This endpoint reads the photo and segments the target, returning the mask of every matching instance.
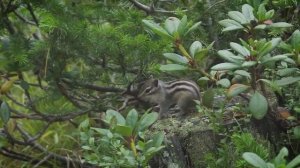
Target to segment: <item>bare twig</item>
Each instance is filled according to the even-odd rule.
[[[76,87],[76,85],[80,87],[82,87],[86,89],[94,90],[102,92],[120,92],[124,91],[123,89],[112,87],[105,87],[89,84],[85,84],[79,83],[75,81],[73,81],[66,79],[62,79],[63,82],[73,86],[75,85]]]
[[[19,19],[28,24],[32,25],[37,26],[36,23],[29,20],[20,14],[16,11],[13,11],[13,12]]]

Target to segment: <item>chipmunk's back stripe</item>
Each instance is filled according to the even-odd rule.
[[[197,85],[195,83],[187,81],[177,81],[169,83],[165,86],[165,87],[169,93],[172,93],[176,91],[184,91],[186,90],[194,94],[196,94],[197,97],[200,97],[199,89]]]

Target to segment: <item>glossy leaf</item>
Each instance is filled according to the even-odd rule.
[[[148,20],[142,20],[143,23],[148,27],[155,33],[162,37],[166,38],[167,39],[172,39],[174,38],[170,35],[169,35],[167,31],[157,24],[152,21]]]
[[[272,9],[273,10],[268,10],[270,11],[266,12],[265,17],[266,20],[271,19],[274,15],[275,11]]]
[[[187,66],[176,64],[167,64],[165,65],[161,65],[160,68],[161,71],[179,71],[186,70],[189,68]]]
[[[258,54],[259,52],[258,57],[259,57],[263,56],[269,53],[272,49],[272,43],[270,42],[266,42],[268,43],[264,43],[261,47],[259,45],[258,48],[259,46]]]
[[[267,163],[257,155],[254,153],[248,152],[244,152],[246,153],[243,153],[242,157],[249,163],[253,166],[255,167],[262,168],[268,168]]]
[[[295,158],[286,165],[286,168],[295,168],[300,165],[300,155],[297,155]]]
[[[294,49],[298,51],[300,51],[300,31],[298,30],[297,30],[293,32],[291,40],[291,44]]]
[[[133,128],[135,127],[138,120],[138,112],[134,109],[132,109],[132,111],[131,109],[127,115],[126,120],[126,125],[131,127]]]
[[[255,18],[253,12],[253,7],[249,6],[251,5],[245,4],[242,6],[242,12],[245,17],[248,21],[249,22],[253,20],[255,20]]]
[[[243,57],[234,55],[233,53],[227,50],[219,50],[218,53],[219,56],[225,60],[230,62],[233,63],[237,64],[241,64],[241,63],[245,58]]]
[[[270,62],[274,62],[282,60],[286,60],[284,59],[289,58],[285,55],[278,55],[268,58],[265,59],[265,60],[260,63],[264,64]]]
[[[298,68],[284,68],[286,69],[281,69],[277,71],[277,75],[281,76],[285,76],[290,75],[298,70]]]
[[[287,78],[283,78],[279,80],[276,80],[275,83],[279,86],[284,86],[295,83],[296,82],[300,81],[300,77],[285,77]]]
[[[184,35],[186,35],[190,32],[194,30],[198,27],[200,27],[198,26],[202,23],[200,22],[198,22],[196,23],[188,29]]]
[[[196,53],[200,51],[202,49],[202,45],[201,42],[197,41],[194,41],[191,45],[189,51],[190,49],[190,53],[193,58],[195,57]]]
[[[177,32],[180,22],[180,20],[178,18],[174,17],[170,17],[166,19],[164,26],[165,26],[165,30],[171,35],[174,35],[175,32]]]
[[[267,10],[266,12],[265,5],[266,4],[260,4],[260,5],[257,12],[259,22],[260,21],[263,21],[267,18],[265,17]]]
[[[284,22],[276,22],[278,23],[274,23],[270,25],[269,26],[269,27],[274,28],[288,28],[293,26],[294,25]]]
[[[239,94],[244,92],[248,90],[248,89],[251,87],[243,84],[234,84],[228,89],[227,94],[228,97],[233,97],[239,95]]]
[[[182,19],[181,18],[180,23],[178,27],[178,30],[177,30],[180,36],[183,36],[185,33],[187,26],[188,22],[187,24],[187,17],[185,14]]]
[[[7,123],[9,121],[11,113],[9,109],[9,108],[8,104],[4,101],[1,103],[0,110],[0,114],[1,120],[5,123]]]
[[[237,43],[231,42],[230,43],[231,48],[240,54],[244,56],[249,56],[250,55],[250,51],[244,47]]]
[[[234,20],[228,19],[224,19],[226,20],[222,20],[218,22],[219,24],[225,27],[222,31],[224,32],[227,31],[235,30],[239,29],[243,29],[244,27],[239,23]]]
[[[217,85],[220,85],[225,88],[228,88],[231,84],[229,80],[230,79],[223,78],[225,79],[222,79],[216,82]]]
[[[275,165],[279,166],[280,165],[283,163],[285,163],[285,157],[288,156],[288,149],[285,147],[283,147],[279,152],[275,158],[274,161]]]
[[[115,132],[123,136],[128,137],[132,135],[133,128],[129,126],[121,125],[117,125],[115,128]]]
[[[184,64],[188,64],[188,60],[187,58],[175,53],[166,53],[162,54],[168,59],[176,63]]]
[[[266,28],[268,26],[264,24],[260,24],[256,26],[255,25],[254,29],[261,29],[262,30]]]
[[[251,76],[249,72],[242,70],[236,70],[234,73],[234,74],[244,76],[248,78],[249,79],[251,79]]]
[[[245,61],[242,65],[242,67],[248,68],[256,65],[257,63],[257,61]]]
[[[161,146],[164,139],[164,134],[161,132],[158,133],[154,135],[152,141],[153,139],[152,144],[152,146],[156,147],[160,147]]]
[[[112,119],[115,118],[117,122],[117,124],[121,125],[125,125],[126,121],[124,117],[118,112],[114,110],[110,110],[110,109],[106,111],[106,115],[105,120],[110,123],[111,121],[112,123]]]
[[[220,70],[231,70],[236,69],[241,67],[242,66],[232,63],[222,63],[215,65],[212,67],[210,68],[213,70],[219,71]]]
[[[258,92],[256,91],[252,96],[249,103],[249,107],[250,111],[255,119],[259,119],[258,120],[263,118],[266,114],[268,109],[268,103],[265,97]]]
[[[240,24],[244,24],[249,23],[248,21],[242,13],[237,11],[230,11],[229,13],[228,11],[228,16],[232,19],[240,23]]]
[[[138,127],[139,132],[140,131],[143,131],[151,125],[156,121],[158,117],[158,113],[152,112],[153,113],[144,114],[140,120]]]

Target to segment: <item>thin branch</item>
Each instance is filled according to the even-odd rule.
[[[30,3],[29,2],[25,3],[27,4],[27,8],[32,16],[33,19],[37,26],[39,26],[39,22],[35,14],[34,15],[34,11]]]
[[[64,156],[62,156],[58,154],[48,151],[48,150],[38,143],[36,142],[32,142],[30,145],[38,150],[39,150],[44,153],[48,155],[51,159],[59,160],[62,164],[68,164],[69,162],[73,163],[77,165],[81,165],[83,167],[90,168],[94,167],[94,166],[88,163],[83,163],[79,160],[77,159]],[[32,137],[18,125],[16,125],[16,127],[23,137],[28,139],[32,139]]]
[[[135,0],[129,0],[136,8],[145,12],[148,14],[162,13],[163,14],[176,14],[176,11],[171,11],[161,10],[155,9],[153,5],[152,6],[148,6],[141,3]],[[185,12],[188,10],[182,10]]]
[[[16,11],[13,11],[13,12],[18,18],[24,22],[29,24],[32,25],[37,26],[37,24],[36,23],[29,20],[20,14]]]
[[[94,90],[102,92],[123,92],[124,90],[119,88],[111,87],[103,87],[90,84],[84,84],[73,81],[66,79],[62,79],[63,82],[68,84],[74,86],[74,84],[80,87],[82,87],[86,89]]]

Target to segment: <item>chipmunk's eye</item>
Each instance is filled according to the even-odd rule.
[[[145,93],[150,93],[151,92],[151,88],[150,87],[145,89]]]

